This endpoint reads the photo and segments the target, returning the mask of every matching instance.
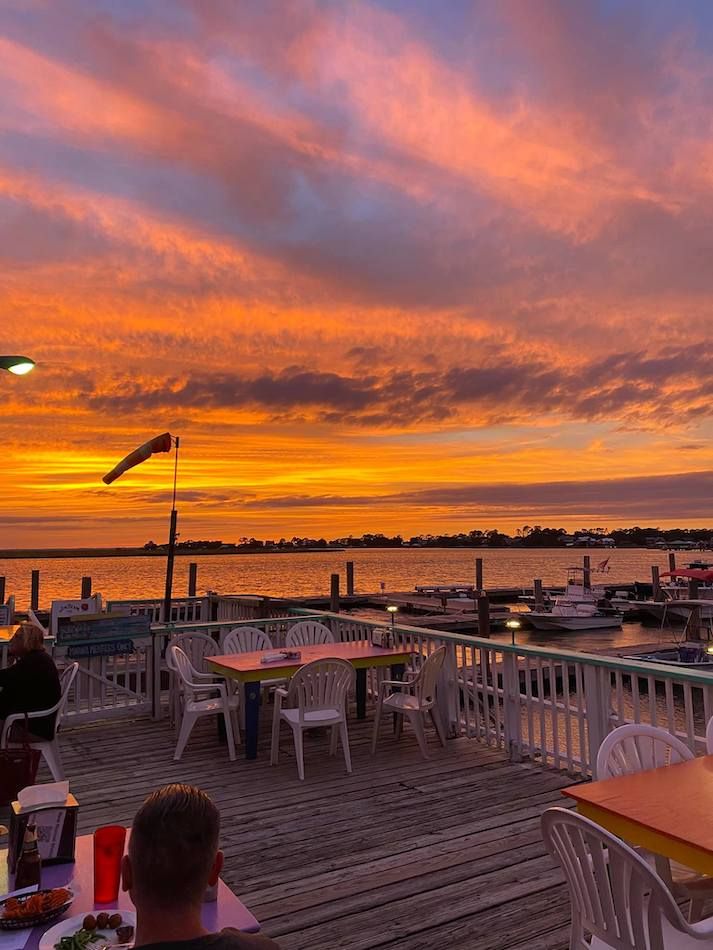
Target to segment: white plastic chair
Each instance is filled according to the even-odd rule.
[[[249,626],[233,628],[225,637],[222,650],[226,654],[232,654],[247,653],[265,650],[272,650],[273,646],[268,634],[257,628]]]
[[[50,770],[55,782],[64,780],[64,771],[57,737],[69,698],[69,694],[79,669],[79,664],[75,662],[64,669],[60,676],[60,683],[61,693],[59,701],[50,709],[38,711],[28,712],[27,716],[29,720],[47,717],[56,714],[54,737],[50,740],[35,739],[28,744],[33,748],[40,750]],[[10,738],[12,726],[16,723],[24,723],[25,713],[18,713],[8,716],[5,720],[3,730],[0,739],[0,748],[6,748],[9,741],[11,745],[19,744]]]
[[[192,730],[197,720],[203,716],[223,715],[224,719],[229,756],[232,761],[236,759],[233,723],[226,684],[212,682],[212,674],[201,673],[194,668],[185,652],[178,646],[173,644],[169,647],[170,659],[169,667],[181,681],[183,698],[182,720],[173,760],[180,760]],[[201,698],[211,693],[217,693],[215,698]]]
[[[355,683],[356,671],[350,663],[337,657],[314,661],[303,666],[294,674],[287,689],[279,687],[275,691],[271,754],[271,764],[277,764],[279,756],[279,737],[281,722],[285,721],[292,728],[299,776],[300,780],[304,780],[304,763],[303,732],[309,729],[331,727],[330,755],[336,754],[337,738],[341,739],[347,772],[351,774],[352,770],[347,723],[347,696]]]
[[[545,844],[563,869],[569,892],[571,912],[570,950],[675,950],[713,948],[713,918],[693,925],[686,922],[665,883],[633,849],[594,822],[570,810],[557,807],[545,811],[540,822]]]
[[[417,673],[411,673],[404,681],[384,680],[380,683],[374,723],[371,753],[375,753],[382,712],[389,711],[397,714],[397,738],[400,737],[404,717],[408,718],[414,730],[423,756],[429,758],[423,721],[425,716],[430,715],[442,745],[446,747],[446,739],[444,727],[436,701],[436,684],[446,656],[446,647],[442,646],[431,654],[423,663]]]
[[[602,780],[665,766],[693,759],[695,755],[682,740],[663,729],[645,724],[632,723],[620,726],[607,735],[598,750],[596,764],[596,779]],[[638,850],[646,859],[654,862],[658,873],[671,889],[676,898],[690,901],[689,917],[691,921],[700,919],[705,901],[713,896],[713,879],[699,874],[693,870],[659,855],[650,855],[642,850]]]
[[[217,642],[207,634],[196,632],[187,632],[175,635],[169,640],[168,646],[177,646],[185,653],[194,669],[201,674],[209,673],[206,661],[206,657],[219,655],[221,651]],[[179,717],[180,693],[177,680],[172,677],[169,686],[169,705],[171,722],[174,726]],[[166,662],[168,669],[172,670],[170,659],[170,652],[167,648],[166,655]]]
[[[31,623],[42,631],[45,638],[49,636],[49,629],[44,626],[40,621],[35,612],[29,607],[28,612],[28,618]]]
[[[286,635],[285,642],[287,648],[309,645],[318,645],[336,642],[334,636],[329,628],[319,622],[309,620],[297,623],[289,629]]]
[[[708,755],[713,755],[713,718],[712,716],[707,725],[706,734],[706,750]]]

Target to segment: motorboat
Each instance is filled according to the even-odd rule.
[[[650,663],[659,663],[689,669],[694,669],[706,672],[713,672],[713,654],[709,653],[707,648],[700,644],[680,644],[676,647],[657,650],[644,654],[629,655],[624,658],[629,660]]]
[[[593,603],[570,601],[566,598],[557,598],[551,610],[532,610],[524,617],[537,630],[563,630],[568,631],[589,630],[601,628],[614,628],[621,627],[622,621],[622,614],[612,609],[602,609]]]
[[[687,623],[695,608],[699,610],[701,622],[710,624],[713,620],[713,571],[708,563],[697,561],[682,569],[675,569],[662,575],[670,580],[659,585],[662,600],[646,600],[632,601],[641,614],[651,617],[662,625],[668,622]],[[693,597],[689,581],[695,581],[697,588]]]

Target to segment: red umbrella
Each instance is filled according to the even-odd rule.
[[[686,569],[678,569],[663,573],[660,577],[684,577],[705,582],[709,582],[713,581],[713,570],[697,568],[690,568]]]

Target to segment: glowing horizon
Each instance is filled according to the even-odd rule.
[[[713,118],[709,89],[713,12],[707,5],[633,1],[623,11],[606,0],[459,2],[437,9],[420,0],[322,4],[310,1],[120,3],[114,0],[28,0],[0,10],[0,251],[2,257],[0,353],[27,353],[38,367],[24,378],[1,373],[3,470],[0,492],[0,547],[110,546],[165,539],[172,460],[153,458],[107,489],[100,478],[134,447],[165,430],[182,436],[179,505],[182,538],[292,537],[516,528],[531,523],[560,526],[713,525],[709,313],[712,286]]]

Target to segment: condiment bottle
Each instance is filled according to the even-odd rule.
[[[39,889],[41,882],[41,858],[39,853],[36,829],[36,824],[28,824],[25,831],[22,850],[18,863],[15,876],[14,888],[18,890],[36,885]]]

